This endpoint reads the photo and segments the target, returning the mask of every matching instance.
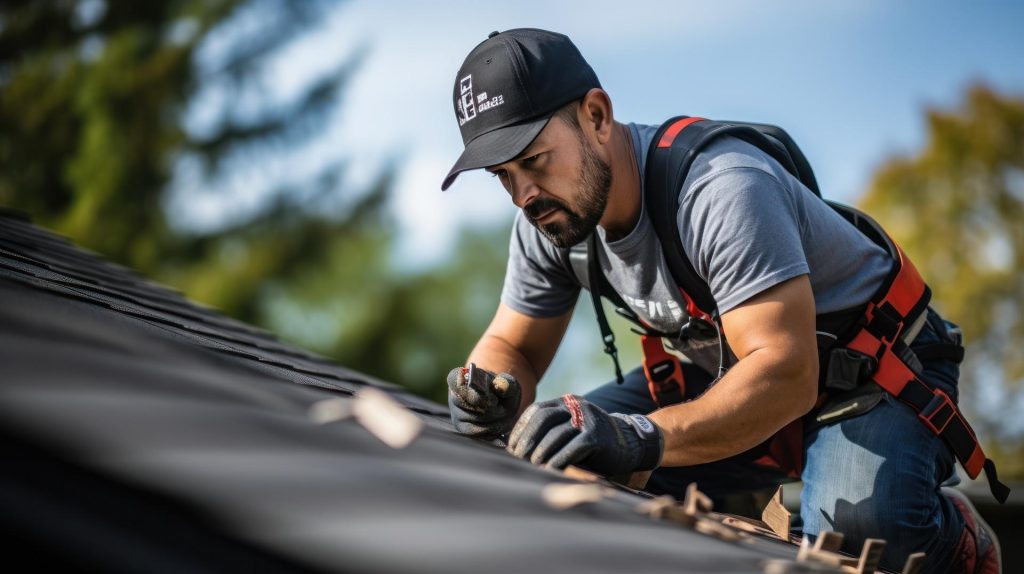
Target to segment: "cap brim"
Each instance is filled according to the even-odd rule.
[[[468,143],[465,149],[444,180],[441,187],[442,191],[448,189],[460,172],[501,164],[514,158],[522,152],[531,143],[547,124],[553,113],[530,121],[501,128],[482,134]]]

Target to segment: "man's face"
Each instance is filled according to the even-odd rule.
[[[578,126],[573,126],[556,115],[518,158],[486,169],[498,178],[531,223],[558,247],[567,248],[580,242],[593,232],[604,213],[611,184],[611,171],[609,165],[599,157]]]

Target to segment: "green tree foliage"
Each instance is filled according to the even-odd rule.
[[[970,88],[960,110],[930,110],[927,115],[928,141],[916,155],[892,158],[879,169],[861,206],[880,221],[913,260],[933,289],[935,305],[951,320],[962,326],[968,350],[966,362],[962,367],[961,387],[969,405],[976,405],[980,382],[997,383],[998,392],[1005,396],[1006,411],[977,413],[975,419],[988,420],[986,436],[994,436],[1007,428],[1006,421],[1018,420],[1024,372],[1024,231],[1024,99],[1002,96],[981,85]]]
[[[299,150],[320,135],[339,107],[339,94],[358,62],[358,55],[336,63],[284,102],[268,97],[268,71],[276,54],[307,32],[337,3],[318,0],[169,0],[146,2],[88,0],[20,1],[0,5],[0,204],[27,212],[34,221],[155,279],[180,288],[188,296],[340,359],[349,367],[407,385],[434,398],[443,398],[445,371],[461,361],[495,305],[491,299],[484,314],[474,301],[477,286],[492,297],[503,268],[503,245],[492,239],[475,240],[481,248],[435,271],[411,276],[395,270],[392,257],[395,232],[387,208],[392,177],[386,169],[368,189],[342,189],[344,165],[340,157],[328,158],[320,170],[280,183],[258,209],[228,215],[217,229],[186,232],[168,208],[175,176],[185,162],[199,168],[193,193],[215,191],[231,175]]]
[[[261,110],[242,119],[226,104],[200,136],[183,129],[184,114],[202,88],[215,83],[233,104],[257,84],[269,53],[287,44],[303,26],[323,12],[326,3],[295,1],[188,0],[145,2],[83,0],[46,2],[9,2],[0,9],[0,166],[0,202],[29,212],[37,221],[111,257],[146,272],[179,249],[162,210],[162,200],[175,161],[188,154],[204,159],[211,177],[224,159],[241,149],[296,135],[294,125],[307,125],[325,117],[346,75],[345,66],[324,76],[284,109]],[[213,36],[231,36],[223,56],[211,58],[212,73],[196,65],[196,52]]]

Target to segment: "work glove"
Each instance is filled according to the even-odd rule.
[[[662,432],[646,416],[635,414],[608,413],[599,407],[575,395],[567,394],[560,398],[534,404],[526,409],[511,432],[507,449],[513,455],[537,464],[561,469],[572,464],[606,476],[615,476],[642,470],[650,470],[659,466],[664,448]]]
[[[521,387],[512,375],[505,373],[495,374],[471,364],[467,367],[458,367],[450,371],[447,380],[449,389],[448,400],[453,424],[458,432],[474,437],[488,440],[503,437],[511,430],[520,405]]]

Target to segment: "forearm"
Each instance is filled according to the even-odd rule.
[[[525,356],[512,345],[500,337],[485,334],[478,342],[467,359],[467,363],[471,362],[482,368],[495,373],[505,372],[514,376],[522,388],[521,401],[517,414],[521,414],[523,410],[535,400],[536,394],[536,388],[540,377],[535,368]]]
[[[654,411],[649,417],[664,433],[665,445],[662,466],[687,466],[715,461],[741,453],[761,443],[790,422],[803,415],[813,406],[817,387],[817,361],[800,360],[767,349],[749,354],[732,367],[724,377],[698,399]]]

